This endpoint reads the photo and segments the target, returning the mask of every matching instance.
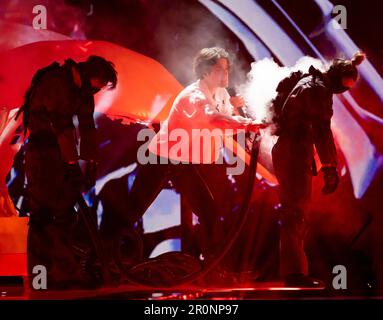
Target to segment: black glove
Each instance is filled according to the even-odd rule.
[[[332,193],[337,189],[339,182],[339,176],[336,167],[324,167],[320,170],[323,172],[324,176],[324,185],[322,189],[322,193],[323,195],[327,195]]]
[[[74,162],[76,163],[64,163],[64,176],[65,180],[69,182],[74,185],[81,185],[83,182],[83,177],[82,172],[80,166],[78,162]]]
[[[88,190],[95,186],[96,181],[97,177],[97,165],[96,161],[92,160],[87,160],[85,166],[85,186]]]

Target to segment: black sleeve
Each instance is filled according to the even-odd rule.
[[[312,96],[311,96],[315,110],[312,121],[314,137],[315,147],[321,162],[324,165],[330,165],[337,166],[337,153],[331,128],[331,119],[333,114],[332,103],[332,94],[328,92],[326,88],[319,86],[312,91]]]

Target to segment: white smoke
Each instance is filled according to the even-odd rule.
[[[259,122],[263,122],[272,123],[273,114],[270,107],[272,99],[274,99],[277,93],[276,90],[278,83],[292,72],[299,70],[306,73],[311,65],[324,72],[325,67],[320,60],[307,56],[299,59],[293,67],[280,67],[273,59],[267,58],[251,64],[251,70],[248,75],[248,80],[246,84],[237,89],[245,99],[247,108],[247,113]],[[258,159],[263,166],[272,173],[274,172],[271,157],[271,150],[277,140],[277,136],[272,135],[276,126],[271,125],[267,129],[263,130]]]
[[[276,90],[278,83],[292,72],[297,71],[307,72],[310,66],[312,65],[316,68],[323,71],[324,67],[323,63],[319,59],[315,59],[311,57],[306,56],[299,59],[293,67],[280,67],[273,59],[265,58],[257,62],[251,63],[251,70],[248,75],[248,82],[238,90],[243,96],[245,99],[247,107],[247,112],[254,118],[259,121],[271,122],[272,116],[273,116],[270,109],[270,102],[276,95]]]

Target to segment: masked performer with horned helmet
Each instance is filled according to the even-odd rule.
[[[333,94],[340,94],[350,89],[357,80],[358,76],[357,66],[364,60],[365,55],[357,52],[351,60],[335,59],[325,73],[320,71],[311,66],[307,74],[296,72],[280,82],[277,88],[277,96],[273,102],[278,130],[276,134],[279,138],[272,151],[272,156],[275,173],[280,186],[281,213],[280,220],[281,225],[280,240],[280,274],[284,278],[286,286],[312,287],[321,287],[324,283],[308,276],[308,264],[304,249],[304,239],[306,231],[305,215],[310,201],[312,177],[316,169],[314,159],[314,146],[319,157],[324,180],[324,186],[321,192],[325,195],[333,193],[337,188],[339,180],[337,169],[337,155],[332,132],[330,126],[333,113],[332,104]]]

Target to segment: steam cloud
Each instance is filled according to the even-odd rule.
[[[262,121],[271,122],[273,115],[270,109],[270,102],[276,95],[276,90],[278,83],[292,72],[297,71],[307,72],[311,65],[320,70],[324,70],[324,65],[319,59],[315,59],[311,57],[306,56],[299,59],[293,67],[280,67],[273,59],[267,58],[261,60],[257,62],[252,63],[251,70],[248,75],[248,82],[238,90],[244,97],[247,103],[247,112],[258,121]]]
[[[319,60],[306,56],[299,59],[293,67],[281,67],[272,59],[266,58],[251,64],[251,70],[248,75],[248,80],[246,84],[237,89],[242,94],[246,101],[247,109],[247,113],[259,122],[264,121],[268,123],[272,123],[273,114],[271,108],[271,101],[277,94],[276,90],[278,83],[292,72],[297,71],[307,72],[311,65],[320,70],[323,71],[325,67],[323,63]],[[273,135],[274,126],[272,125],[263,131],[259,155],[259,162],[272,173],[274,172],[271,156],[271,152],[272,148],[276,142],[277,137]]]

